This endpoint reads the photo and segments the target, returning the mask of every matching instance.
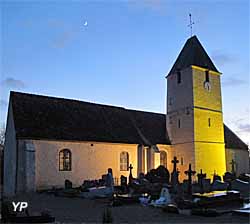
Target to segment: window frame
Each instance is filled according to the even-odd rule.
[[[165,166],[163,167],[167,168],[167,152],[162,150],[160,152],[160,165]],[[163,156],[161,155],[164,155],[164,158],[162,158]],[[162,161],[164,159],[163,163],[162,165]]]
[[[67,149],[63,149],[59,151],[59,171],[72,171],[72,154],[71,150]],[[70,161],[68,161],[69,165],[69,168],[66,168],[65,163],[66,161],[67,163],[67,159]],[[67,158],[65,158],[66,153],[68,156],[68,158]],[[63,156],[61,161],[61,155]],[[62,161],[62,165],[61,163]]]
[[[120,171],[128,171],[129,169],[129,153],[126,151],[122,151],[120,154]],[[126,159],[125,157],[126,154]],[[123,160],[125,161],[122,161]]]
[[[210,70],[206,70],[205,73],[205,82],[210,82],[209,71]]]

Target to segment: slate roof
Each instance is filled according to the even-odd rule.
[[[149,145],[160,144],[171,144],[165,130],[165,115],[155,113],[130,110],[124,108],[66,99],[15,92],[11,92],[10,99],[12,103],[16,133],[18,138],[39,139],[66,140],[89,141],[124,143],[129,143]]]
[[[10,99],[12,103],[15,127],[17,138],[36,139],[63,140],[89,141],[136,144],[152,145],[159,144],[171,144],[166,131],[166,122],[164,114],[131,110],[119,107],[97,104],[74,100],[59,98],[31,94],[16,92],[11,92]],[[242,149],[248,149],[248,146],[243,142],[224,124],[224,131],[226,146],[227,148]]]
[[[173,73],[177,71],[177,70],[181,70],[193,65],[208,69],[217,72],[219,72],[208,55],[205,50],[196,36],[193,36],[187,40],[185,44],[177,58],[175,62],[168,75]]]
[[[224,124],[224,130],[225,146],[226,148],[239,149],[244,149],[248,150],[248,147],[236,134]]]

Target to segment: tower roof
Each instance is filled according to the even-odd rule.
[[[187,40],[183,48],[177,58],[175,62],[168,75],[178,70],[181,70],[190,66],[193,65],[208,69],[217,72],[219,72],[208,55],[205,50],[196,36],[193,36]]]

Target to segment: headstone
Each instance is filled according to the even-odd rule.
[[[112,171],[111,167],[110,169],[109,167],[108,172],[106,178],[106,186],[112,188],[113,190],[114,185],[114,181]]]
[[[72,182],[70,180],[66,179],[65,182],[65,189],[72,189]]]
[[[204,186],[203,182],[206,177],[206,174],[204,173],[202,173],[202,169],[201,168],[200,173],[197,174],[198,179],[198,183],[200,188],[201,193],[204,193]]]
[[[211,179],[206,178],[204,179],[203,180],[203,186],[204,192],[210,192],[211,188],[211,183],[210,185]]]
[[[166,206],[166,205],[171,203],[171,198],[168,188],[162,188],[160,195],[160,198],[154,201],[152,201],[152,205],[154,205],[156,207],[162,207]]]
[[[173,164],[173,172],[171,174],[171,184],[173,187],[173,191],[176,192],[177,192],[177,190],[179,182],[178,178],[179,176],[179,172],[177,168],[177,164],[179,163],[179,159],[178,161],[176,155],[172,161],[171,161]]]
[[[217,172],[215,170],[214,172],[213,179],[213,183],[218,180],[219,181],[221,181],[221,177],[215,173]]]
[[[127,187],[127,177],[126,177],[122,175],[121,175],[120,179],[121,183],[121,186]]]
[[[133,179],[132,172],[133,167],[132,164],[130,164],[129,169],[130,172],[129,177],[129,184],[132,184]]]
[[[185,170],[185,173],[188,177],[188,193],[191,197],[192,193],[192,176],[195,175],[196,172],[192,170],[191,165],[192,164],[189,164],[189,168],[186,172]]]
[[[164,166],[160,165],[156,170],[156,175],[158,178],[160,183],[167,183],[168,185],[169,181],[169,171]]]
[[[225,182],[219,181],[221,180],[217,180],[213,182],[212,186],[212,190],[215,191],[220,191],[227,190],[229,188],[229,184]]]
[[[235,161],[232,159],[231,163],[230,161],[231,167],[231,173],[234,175],[236,175],[236,165],[237,165]]]

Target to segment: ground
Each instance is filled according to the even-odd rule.
[[[204,223],[250,223],[248,218],[232,216],[231,214],[227,214],[214,218],[210,217],[206,217],[182,215],[164,213],[161,209],[150,207],[144,207],[139,204],[129,205],[117,207],[110,207],[108,201],[104,199],[98,199],[94,200],[77,198],[69,198],[57,197],[43,193],[44,194],[26,194],[15,198],[14,201],[28,201],[29,205],[29,210],[39,212],[46,209],[51,211],[52,215],[56,217],[56,221],[66,223],[101,223],[104,210],[109,207],[113,215],[114,223]]]

